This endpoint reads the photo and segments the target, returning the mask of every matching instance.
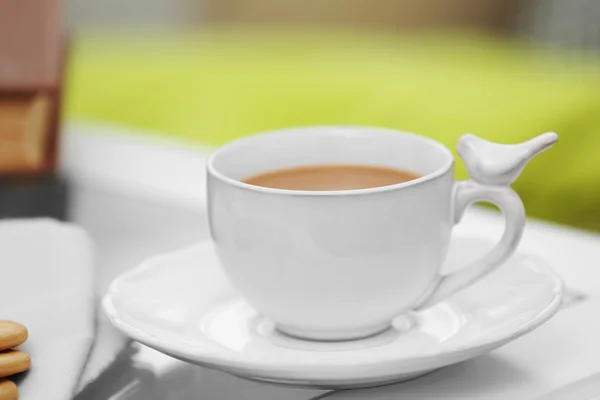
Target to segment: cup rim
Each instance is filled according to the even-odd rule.
[[[389,128],[355,125],[319,125],[315,126],[305,126],[265,131],[231,141],[217,148],[210,156],[207,162],[207,173],[224,183],[243,189],[259,193],[300,196],[341,196],[370,194],[390,191],[418,185],[435,179],[447,173],[454,165],[454,157],[451,151],[443,144],[431,138],[411,132]],[[332,190],[314,191],[271,188],[249,184],[229,177],[217,170],[214,165],[216,159],[225,151],[231,147],[254,140],[258,137],[269,136],[277,136],[289,133],[316,129],[320,130],[335,129],[345,129],[377,131],[379,133],[410,136],[438,148],[447,155],[447,159],[442,166],[433,172],[415,179],[406,182],[390,185],[371,188],[346,190]]]

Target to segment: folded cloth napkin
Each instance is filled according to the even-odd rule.
[[[30,354],[32,361],[31,369],[17,378],[21,400],[35,400],[42,399],[57,400],[70,399],[103,372],[127,345],[128,340],[111,329],[99,308],[95,291],[92,243],[84,232],[75,226],[46,219],[29,220],[10,220],[0,222],[0,290],[0,319],[11,319],[24,324],[29,329],[29,339],[19,348]]]

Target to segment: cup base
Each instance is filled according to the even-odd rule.
[[[365,328],[342,331],[332,331],[312,330],[286,326],[280,324],[276,324],[275,329],[282,334],[293,338],[307,341],[330,342],[337,342],[361,340],[364,339],[381,334],[392,327],[392,321],[390,321],[382,324]]]

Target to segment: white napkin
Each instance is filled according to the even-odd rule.
[[[96,378],[111,363],[127,344],[127,339],[115,333],[99,311],[94,285],[93,253],[91,242],[82,230],[72,225],[47,219],[30,220],[10,220],[0,222],[0,319],[10,319],[24,324],[29,329],[29,339],[20,348],[30,354],[32,365],[30,371],[17,378],[21,400],[69,400],[88,383]]]

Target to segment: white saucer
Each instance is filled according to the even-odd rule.
[[[233,291],[221,271],[210,241],[172,253],[152,258],[133,270],[115,279],[103,301],[104,309],[115,326],[131,338],[171,356],[192,363],[220,370],[246,378],[289,385],[328,388],[346,388],[370,386],[411,379],[439,368],[484,354],[538,327],[556,312],[562,300],[563,284],[547,264],[536,257],[520,253],[477,284],[428,310],[398,317],[392,329],[373,337],[357,341],[318,343],[289,338],[273,330],[272,324],[257,314]],[[492,243],[462,239],[456,240],[452,247],[460,253],[476,245],[491,247]]]

